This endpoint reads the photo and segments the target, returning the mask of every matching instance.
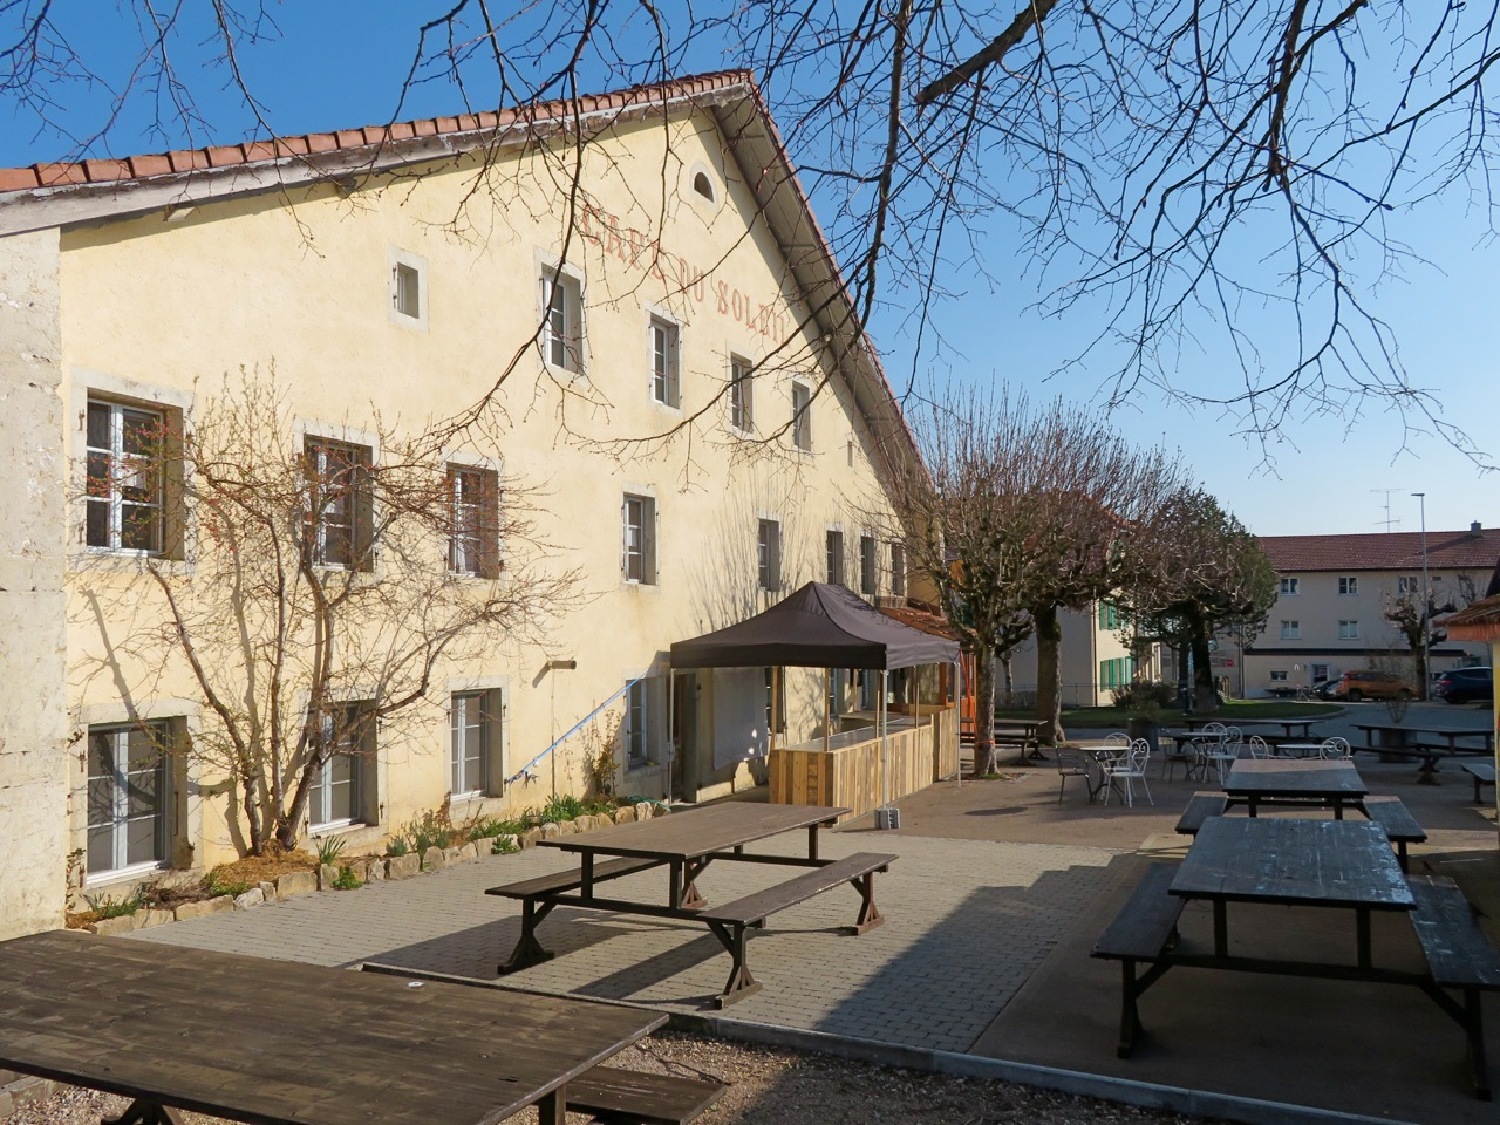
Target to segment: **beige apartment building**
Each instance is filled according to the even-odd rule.
[[[1253,698],[1337,678],[1348,670],[1375,667],[1411,674],[1409,644],[1385,617],[1387,609],[1402,598],[1421,606],[1423,573],[1423,535],[1417,532],[1259,537],[1279,577],[1279,591],[1263,632],[1243,645],[1235,635],[1218,635],[1213,657],[1216,675],[1227,680],[1233,693]],[[1485,530],[1476,521],[1467,531],[1430,531],[1426,533],[1427,576],[1439,615],[1446,608],[1460,609],[1483,594],[1488,577],[1500,556],[1500,530]],[[1431,671],[1482,663],[1487,655],[1484,644],[1452,638],[1435,643],[1431,650]]]
[[[353,856],[420,812],[450,806],[454,818],[538,808],[553,792],[583,794],[602,748],[620,794],[697,799],[758,782],[773,719],[791,741],[816,735],[824,718],[823,673],[786,672],[771,715],[772,672],[757,668],[668,676],[668,645],[757,613],[809,579],[842,581],[871,598],[905,598],[905,564],[885,485],[918,454],[868,339],[852,327],[849,297],[752,78],[736,71],[554,105],[143,157],[0,171],[0,426],[8,453],[0,537],[0,621],[7,691],[0,719],[0,938],[61,924],[67,892],[114,895],[167,869],[206,870],[245,846],[236,787],[208,748],[223,727],[180,645],[162,644],[170,591],[191,608],[235,592],[207,588],[210,553],[224,550],[217,511],[194,510],[191,483],[172,459],[217,405],[316,477],[318,508],[301,515],[312,567],[350,571],[354,590],[409,568],[415,589],[478,601],[532,579],[565,591],[523,630],[494,626],[441,654],[401,721],[374,722],[315,772],[306,821],[313,836],[343,835]],[[360,551],[382,514],[362,486],[434,433],[443,439],[432,456],[446,518],[424,539]],[[355,627],[344,647],[363,649],[369,671],[338,689],[352,715],[395,684],[378,665],[385,635]],[[837,678],[835,709],[871,704],[872,684]],[[499,535],[524,496],[526,541]],[[281,411],[255,415],[254,394],[270,387]],[[402,629],[425,605],[384,607]]]

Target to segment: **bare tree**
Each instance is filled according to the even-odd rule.
[[[202,726],[185,752],[231,785],[239,845],[246,854],[262,854],[270,844],[293,848],[306,827],[309,796],[331,761],[346,766],[372,757],[376,728],[387,739],[430,698],[436,672],[533,635],[547,615],[565,609],[575,596],[575,574],[548,570],[534,557],[524,486],[463,462],[451,462],[426,432],[408,436],[380,424],[361,441],[297,437],[291,410],[273,374],[239,373],[220,394],[203,396],[186,432],[137,437],[136,454],[113,466],[90,466],[89,492],[165,496],[173,522],[193,519],[187,550],[191,565],[159,556],[141,560],[151,587],[119,586],[110,561],[82,568],[75,579],[85,607],[111,597],[129,599],[132,608],[90,616],[103,636],[84,673],[113,676],[127,701],[159,693],[162,682],[191,683],[204,713]]]
[[[1321,408],[1351,415],[1372,399],[1482,460],[1430,390],[1411,379],[1372,295],[1421,256],[1402,223],[1425,206],[1472,210],[1476,232],[1484,233],[1495,215],[1488,91],[1500,49],[1496,2],[1411,4],[1371,0],[893,0],[851,6],[808,0],[694,6],[668,15],[655,6],[591,0],[500,7],[486,0],[459,0],[387,33],[410,37],[410,63],[389,76],[390,120],[400,120],[418,97],[443,87],[466,112],[561,99],[582,110],[584,91],[637,85],[737,62],[759,75],[849,278],[855,314],[863,325],[883,300],[908,318],[920,364],[941,351],[930,313],[960,289],[1011,283],[1019,270],[1040,295],[1036,310],[1075,325],[1076,361],[1106,373],[1112,402],[1155,391],[1230,412],[1250,434],[1271,434],[1290,416]],[[243,61],[280,35],[266,0],[122,1],[117,36],[82,36],[77,22],[98,14],[51,0],[0,0],[0,98],[73,154],[103,154],[139,116],[167,144],[196,144],[236,127],[263,136],[279,128]],[[585,198],[577,173],[595,135],[579,128],[548,148],[570,229]],[[204,83],[239,94],[233,125],[205,119]],[[1204,347],[1232,359],[1219,377],[1191,360]],[[95,93],[93,114],[68,113],[76,99]]]
[[[1447,632],[1433,623],[1435,618],[1458,611],[1475,600],[1477,588],[1473,577],[1464,573],[1455,579],[1453,595],[1441,602],[1429,584],[1424,606],[1423,592],[1418,588],[1383,594],[1382,616],[1401,637],[1410,651],[1419,699],[1426,699],[1430,693],[1428,659],[1430,646],[1447,640]]]
[[[1221,629],[1232,629],[1251,639],[1263,629],[1267,614],[1277,597],[1277,574],[1257,539],[1209,493],[1186,487],[1173,495],[1157,514],[1156,522],[1131,539],[1128,577],[1113,598],[1128,615],[1127,627],[1134,636],[1160,638],[1193,655],[1195,707],[1211,710],[1215,695],[1208,641]]]
[[[1114,433],[1102,418],[1057,402],[1035,412],[1024,397],[956,391],[939,398],[918,416],[916,431],[930,476],[915,468],[901,481],[894,507],[911,538],[913,562],[938,589],[946,613],[972,647],[976,658],[976,769],[984,771],[993,766],[992,727],[995,661],[1035,631],[1038,641],[1038,716],[1041,738],[1052,743],[1062,740],[1059,610],[1084,606],[1115,591],[1127,574],[1128,544],[1135,527],[1155,524],[1159,509],[1179,485],[1175,465],[1158,452],[1138,453]]]

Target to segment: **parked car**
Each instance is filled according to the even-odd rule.
[[[1330,679],[1319,682],[1312,690],[1317,699],[1330,701],[1337,698],[1336,693],[1341,681],[1337,679]]]
[[[1366,699],[1389,700],[1394,699],[1411,700],[1416,694],[1410,682],[1397,674],[1369,669],[1344,672],[1334,691],[1335,698],[1356,702]]]
[[[1472,667],[1448,670],[1439,675],[1433,690],[1434,697],[1456,704],[1476,701],[1493,702],[1493,678],[1492,669],[1488,667]]]

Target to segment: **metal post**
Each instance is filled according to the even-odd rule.
[[[824,689],[824,752],[829,752],[831,748],[831,734],[830,730],[832,717],[831,688],[831,668],[825,668]]]
[[[877,710],[877,720],[879,724],[881,744],[880,751],[880,781],[881,809],[888,807],[887,791],[888,717],[888,672],[881,668],[879,680],[879,696]]]
[[[673,763],[675,758],[675,671],[669,664],[667,668],[668,688],[668,736],[663,796],[670,806]]]
[[[1425,492],[1415,492],[1410,495],[1419,499],[1421,528],[1422,580],[1422,591],[1423,601],[1421,610],[1422,636],[1422,682],[1419,686],[1420,697],[1424,702],[1429,701],[1430,667],[1430,615],[1431,601],[1428,572],[1428,557],[1425,527]]]

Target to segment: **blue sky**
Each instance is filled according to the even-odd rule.
[[[1179,451],[1195,477],[1260,535],[1380,531],[1388,513],[1400,530],[1418,530],[1419,509],[1410,492],[1425,491],[1428,529],[1500,525],[1500,477],[1484,473],[1438,437],[1405,431],[1392,410],[1295,415],[1267,448],[1236,434],[1235,420],[1209,408],[1188,409],[1142,390],[1113,415],[1123,432],[1138,444],[1160,443]],[[1406,266],[1404,278],[1383,284],[1373,306],[1396,330],[1403,362],[1415,386],[1433,388],[1447,419],[1466,429],[1482,450],[1500,454],[1499,319],[1492,295],[1500,268],[1500,247],[1485,238],[1486,219],[1449,197],[1403,220],[1399,235],[1431,264]],[[452,6],[427,0],[325,0],[271,8],[283,34],[240,55],[248,79],[276,131],[293,134],[390,120],[422,17]],[[1036,277],[991,266],[995,284],[977,284],[939,310],[936,320],[948,346],[943,355],[916,364],[918,380],[1001,380],[1039,399],[1055,395],[1102,404],[1110,371],[1104,361],[1048,378],[1094,328],[1091,309],[1048,321],[1029,310],[1038,297]],[[180,37],[177,57],[205,120],[191,136],[153,132],[150,98],[132,101],[107,146],[116,155],[255,135],[255,120],[197,44],[212,32],[205,24]],[[11,166],[74,154],[67,135],[42,128],[8,101],[0,101],[0,164]],[[122,29],[98,3],[61,0],[73,40],[99,67],[123,67]],[[902,329],[904,295],[894,294],[897,304],[882,310],[871,327],[898,390],[913,377],[912,340]],[[1211,382],[1234,365],[1207,337],[1201,347],[1186,341],[1175,364],[1184,385]],[[78,136],[98,120],[99,91],[75,87],[57,92],[57,120]],[[457,92],[444,82],[415,86],[402,111],[403,118],[455,112],[460,107]],[[980,236],[988,261],[1015,261],[1015,237],[996,223]],[[713,70],[727,62],[712,43],[704,42],[686,60],[690,69]]]

